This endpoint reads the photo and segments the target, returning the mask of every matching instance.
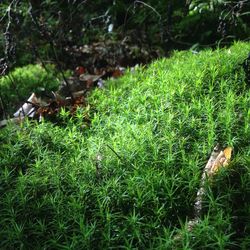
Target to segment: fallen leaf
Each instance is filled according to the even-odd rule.
[[[85,73],[86,73],[86,71],[84,67],[81,66],[77,66],[79,67],[76,67],[75,72],[77,76],[79,76]]]
[[[226,158],[227,158],[228,162],[231,158],[232,152],[232,147],[228,147],[224,149],[224,153]]]
[[[79,80],[85,82],[92,81],[90,82],[95,82],[103,76],[101,75],[93,75],[87,74],[83,74],[79,76]]]
[[[222,152],[221,150],[211,167],[211,170],[209,171],[209,175],[213,175],[214,174],[222,167],[228,166],[228,165],[230,161],[232,152],[232,148],[230,147],[226,147]]]
[[[117,78],[122,76],[123,75],[123,71],[119,69],[115,69],[112,74],[112,77]]]
[[[36,93],[32,93],[30,97],[28,98],[27,102],[26,102],[14,113],[14,117],[23,117],[27,116],[30,117],[34,117],[36,108],[34,107],[38,104],[38,100],[35,94]]]

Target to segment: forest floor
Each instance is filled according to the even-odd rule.
[[[142,66],[135,67],[133,71],[127,70],[121,78],[107,80],[103,88],[94,88],[84,99],[77,109],[71,110],[67,105],[60,107],[53,119],[47,119],[49,112],[39,121],[35,119],[24,119],[20,125],[10,124],[0,130],[0,249],[32,248],[41,249],[217,249],[249,249],[250,245],[250,118],[250,104],[249,73],[244,66],[250,49],[250,43],[237,43],[231,47],[219,50],[207,50],[197,53],[186,51],[174,52],[170,58],[163,58],[155,61],[146,67]],[[202,210],[199,214],[198,222],[190,230],[189,223],[196,215],[194,210],[203,172],[212,151],[218,143],[222,148],[233,149],[232,156],[228,157],[229,164],[219,170],[214,177],[203,182]],[[26,81],[19,81],[24,87],[19,95],[28,96],[36,90],[43,92],[40,88],[50,87],[54,90],[59,87],[53,74],[49,74],[38,66],[28,66],[27,72],[22,69],[13,74],[15,79],[24,74]],[[9,100],[15,100],[14,94],[10,96],[12,83],[4,80],[1,84],[1,95],[9,96]]]

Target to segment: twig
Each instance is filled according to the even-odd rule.
[[[70,85],[67,79],[66,78],[60,63],[58,59],[58,58],[55,48],[53,41],[50,41],[50,45],[52,49],[54,57],[55,60],[58,67],[60,73],[66,85],[71,98],[72,103],[74,103],[74,97],[70,89]]]
[[[214,163],[220,152],[219,145],[216,145],[213,150],[209,159],[204,169],[202,174],[200,187],[197,193],[197,196],[195,201],[194,210],[194,214],[195,220],[199,218],[201,214],[202,208],[203,197],[205,193],[205,184],[207,180],[207,177],[211,175],[211,170]]]
[[[144,4],[143,5],[149,8],[158,15],[159,19],[161,19],[161,16],[159,12],[154,8],[150,5],[142,1],[138,0],[137,0],[134,2],[134,6],[136,3]]]
[[[41,26],[37,20],[36,16],[34,16],[33,11],[33,7],[31,2],[29,2],[29,4],[30,6],[28,11],[32,21],[33,22],[40,33],[42,37],[44,37],[48,43],[49,43],[52,50],[53,56],[56,63],[58,67],[60,73],[65,83],[71,98],[72,102],[74,102],[74,98],[70,89],[70,85],[66,78],[62,69],[61,64],[59,61],[56,51],[53,40],[52,41],[51,36],[49,32],[47,32],[43,26]]]
[[[205,193],[205,185],[207,181],[207,180],[211,180],[211,179],[217,172],[219,168],[227,166],[230,160],[231,156],[232,148],[230,147],[225,148],[227,149],[221,150],[219,146],[220,145],[216,145],[213,150],[209,159],[204,169],[202,174],[200,187],[197,193],[197,194],[194,206],[194,218],[188,221],[187,226],[188,231],[192,231],[195,226],[199,223],[201,219],[202,207],[203,200]],[[181,236],[183,235],[179,234],[175,236],[175,240],[179,240],[183,237]]]
[[[107,144],[105,145],[119,158],[122,162],[123,160],[123,159],[112,147]]]
[[[6,27],[4,34],[5,44],[5,56],[6,62],[10,64],[11,59],[12,60],[14,65],[15,61],[14,59],[15,57],[15,45],[13,41],[13,37],[10,31],[12,22],[13,21],[12,10],[13,4],[16,12],[16,10],[17,6],[20,1],[21,0],[13,0],[9,5],[4,16],[2,17],[0,21],[2,21],[7,15],[8,19]]]

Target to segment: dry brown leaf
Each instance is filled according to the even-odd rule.
[[[222,167],[228,166],[229,163],[231,158],[232,152],[232,147],[228,147],[221,151],[220,152],[216,158],[210,169],[209,174],[210,176],[213,175]]]

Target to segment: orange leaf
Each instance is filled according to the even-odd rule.
[[[75,72],[79,77],[80,75],[85,73],[86,71],[84,67],[80,66],[79,66],[77,67],[76,67]]]
[[[122,76],[123,74],[123,72],[121,70],[117,69],[115,69],[112,74],[112,77],[117,78]]]
[[[230,147],[225,148],[222,152],[221,150],[220,152],[216,158],[212,166],[210,171],[210,175],[212,175],[216,173],[221,167],[224,167],[228,165],[231,158],[232,150],[232,148]]]
[[[225,156],[228,161],[231,159],[232,149],[232,147],[228,147],[223,150],[225,151],[223,151]]]

